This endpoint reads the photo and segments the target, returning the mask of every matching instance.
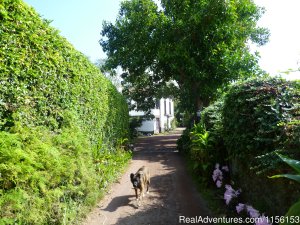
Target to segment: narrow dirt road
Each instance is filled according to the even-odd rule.
[[[180,137],[182,130],[178,129],[171,133],[164,135],[145,137],[139,138],[135,146],[134,157],[127,170],[119,181],[112,186],[111,190],[92,212],[88,216],[83,225],[106,225],[110,224],[123,225],[167,225],[186,224],[179,220],[179,216],[192,217],[200,216],[204,217],[210,215],[209,211],[187,172],[184,162],[176,150],[176,140]],[[129,178],[131,173],[135,173],[142,165],[149,167],[151,175],[150,193],[143,198],[142,205],[138,207],[136,202],[133,188]]]

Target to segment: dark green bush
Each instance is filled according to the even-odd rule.
[[[143,121],[143,117],[139,116],[130,116],[129,121],[129,126],[130,138],[133,139],[137,137],[138,135],[138,133],[137,128],[141,126]]]
[[[222,111],[223,101],[220,100],[212,104],[204,109],[201,113],[201,119],[200,123],[196,124],[190,129],[186,129],[183,134],[177,142],[177,148],[179,152],[186,156],[188,159],[193,171],[199,176],[199,181],[207,183],[211,180],[211,173],[216,163],[225,164],[227,158],[227,154],[226,150],[224,146],[223,136],[222,131],[223,133],[222,119],[221,115]]]
[[[209,133],[209,147],[208,152],[209,150],[210,159],[212,167],[217,163],[224,165],[227,163],[228,157],[227,151],[224,144],[223,133],[222,111],[223,109],[223,100],[221,97],[220,99],[204,109],[201,114],[201,122],[206,129]]]
[[[232,86],[225,99],[223,114],[224,138],[229,155],[237,159],[246,159],[250,166],[252,161],[255,161],[257,157],[283,148],[283,145],[289,145],[286,139],[289,135],[287,129],[283,128],[292,121],[299,119],[300,112],[299,99],[300,93],[299,82],[293,81],[288,81],[276,78],[270,78],[266,79],[253,79],[246,82],[236,84]],[[300,147],[300,139],[294,141],[294,145],[293,149],[286,146],[284,150],[291,153]]]
[[[93,204],[107,186],[117,175],[131,155],[123,151],[121,145],[127,137],[128,127],[128,108],[125,99],[88,59],[60,36],[58,31],[50,26],[48,21],[41,19],[34,9],[30,8],[20,0],[1,0],[0,5],[0,181],[0,224],[69,224],[86,211],[88,205]]]
[[[236,187],[242,189],[242,199],[268,215],[284,215],[287,210],[300,196],[300,185],[284,180],[274,180],[267,178],[271,175],[290,172],[274,152],[281,152],[298,160],[300,159],[300,81],[288,81],[276,78],[268,78],[262,79],[254,78],[249,80],[236,83],[232,85],[225,97],[205,108],[201,114],[201,122],[196,126],[203,129],[186,130],[182,137],[178,141],[178,149],[189,158],[191,166],[195,168],[194,172],[201,177],[200,181],[207,183],[211,178],[213,168],[216,163],[223,165],[229,165],[230,171],[229,175]],[[198,142],[208,132],[207,142],[205,146]],[[210,173],[206,173],[203,169],[198,169],[198,165],[205,166]]]
[[[294,158],[299,159],[300,143],[299,135],[300,97],[300,89],[299,82],[295,81],[288,81],[276,78],[268,78],[266,79],[253,79],[243,82],[234,84],[226,95],[223,110],[223,121],[225,145],[229,155],[232,177],[244,191],[244,195],[247,200],[269,214],[276,215],[283,215],[289,206],[300,196],[298,184],[288,185],[287,181],[280,180],[276,181],[268,179],[268,175],[287,172],[274,152],[279,151]]]

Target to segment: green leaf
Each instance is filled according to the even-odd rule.
[[[278,156],[286,163],[293,168],[300,174],[300,161],[288,158],[288,157],[282,155],[277,153]]]
[[[300,216],[300,199],[299,201],[292,205],[289,209],[285,216],[285,218],[289,218],[289,221],[288,221],[284,223],[279,224],[281,225],[285,225],[296,224],[297,220],[298,219],[296,218]]]
[[[273,179],[274,178],[287,178],[293,180],[294,180],[300,183],[300,175],[286,174],[278,174],[280,175],[276,175],[269,177]]]

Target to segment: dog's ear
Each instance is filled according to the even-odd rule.
[[[133,180],[134,176],[134,174],[132,172],[130,175],[131,182]]]

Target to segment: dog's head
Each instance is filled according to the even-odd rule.
[[[132,172],[130,175],[130,178],[134,188],[138,188],[140,185],[140,174],[134,175]]]

